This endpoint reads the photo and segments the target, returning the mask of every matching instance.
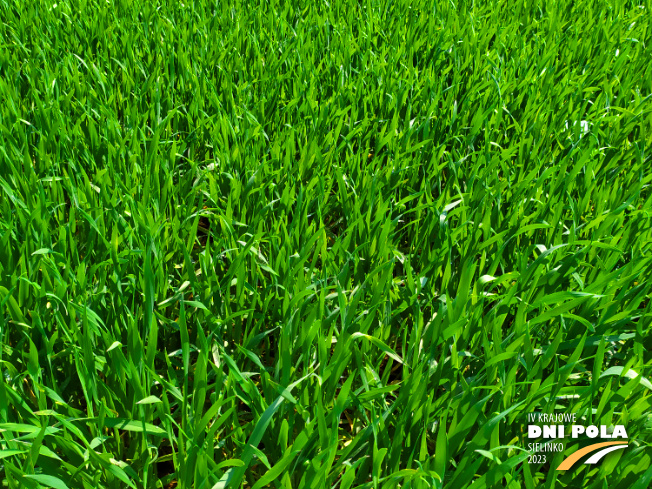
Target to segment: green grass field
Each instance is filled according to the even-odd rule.
[[[189,0],[0,0],[0,487],[36,489],[401,488],[647,488],[652,480],[652,156],[652,7],[647,0],[382,1],[322,0],[317,2]],[[581,464],[564,472],[554,469],[582,443],[567,438],[564,453],[548,453],[546,462],[529,463],[528,413],[572,413],[585,424],[626,426],[629,445],[594,465]]]

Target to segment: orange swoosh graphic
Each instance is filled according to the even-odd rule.
[[[569,469],[581,458],[585,455],[596,450],[600,448],[616,445],[625,445],[629,442],[602,442],[585,447],[575,452],[568,457],[558,466],[556,470],[564,471]]]

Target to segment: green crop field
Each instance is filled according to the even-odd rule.
[[[644,489],[652,484],[652,8],[649,0],[319,0],[315,1],[131,0],[0,0],[0,487],[22,489],[202,489],[541,488]],[[578,462],[572,469],[558,470],[559,463],[589,443],[609,440],[584,436],[549,439],[528,436],[539,414],[575,416],[574,425],[626,429],[626,444],[595,464]],[[558,451],[540,451],[530,443],[564,442]]]

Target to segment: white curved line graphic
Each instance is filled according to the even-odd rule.
[[[613,451],[625,448],[628,446],[626,445],[619,445],[615,446],[612,446],[599,451],[591,456],[590,458],[585,461],[585,464],[595,464],[599,462],[604,456]]]

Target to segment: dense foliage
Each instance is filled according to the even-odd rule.
[[[0,486],[15,488],[318,488],[539,487],[644,488],[651,481],[652,373],[652,274],[652,60],[650,3],[597,0],[285,1],[0,0]],[[631,445],[598,464],[561,472],[553,470],[577,443],[542,464],[529,464],[524,432],[528,413],[574,413],[589,424],[625,424]]]

